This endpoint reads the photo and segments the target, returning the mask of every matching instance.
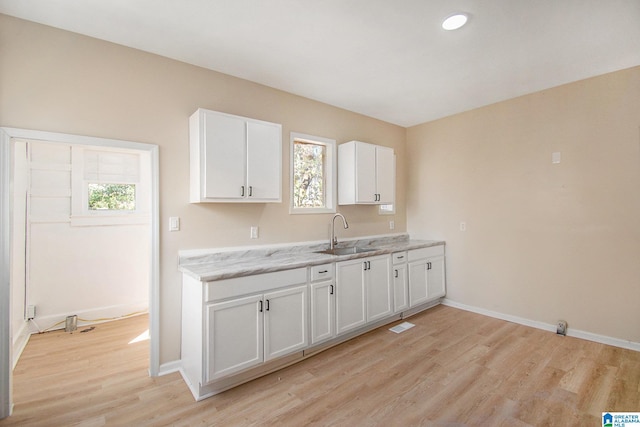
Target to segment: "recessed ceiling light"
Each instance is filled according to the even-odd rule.
[[[458,13],[448,17],[444,20],[442,24],[442,28],[446,30],[455,30],[460,28],[465,25],[468,19],[467,15],[462,13]]]

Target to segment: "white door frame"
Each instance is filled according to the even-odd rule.
[[[10,184],[12,176],[11,168],[13,155],[11,138],[19,138],[44,141],[140,150],[149,152],[151,159],[151,253],[149,294],[149,315],[150,355],[149,374],[156,377],[159,373],[159,173],[159,150],[157,145],[127,141],[39,131],[4,127],[0,127],[0,419],[10,416],[12,408],[12,378],[13,354],[11,335],[11,298],[10,267],[11,239],[10,226],[11,211]]]

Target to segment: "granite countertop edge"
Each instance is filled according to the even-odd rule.
[[[356,241],[351,244],[337,245],[341,247],[356,246],[370,250],[366,252],[343,255],[333,255],[316,252],[326,249],[327,244],[312,246],[297,246],[292,244],[289,250],[262,251],[255,250],[231,252],[224,255],[213,253],[207,256],[180,259],[178,268],[180,272],[202,282],[207,282],[287,270],[368,257],[442,245],[446,245],[444,241],[430,240],[381,241],[364,239]]]

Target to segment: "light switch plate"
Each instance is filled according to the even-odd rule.
[[[250,230],[250,238],[253,239],[257,239],[258,237],[258,227],[256,226],[252,226]]]
[[[169,231],[179,231],[180,229],[180,218],[178,217],[170,217],[169,220],[170,224],[169,227]]]

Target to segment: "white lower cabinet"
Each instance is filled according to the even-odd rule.
[[[390,258],[387,254],[383,256],[368,258],[367,268],[364,272],[365,278],[367,301],[367,322],[375,321],[393,314],[393,294],[392,285],[390,279]]]
[[[427,294],[430,300],[442,297],[446,295],[445,266],[445,260],[444,256],[429,258],[427,268]]]
[[[415,261],[408,264],[409,299],[410,307],[414,307],[428,301],[428,297],[427,292],[428,288],[427,277],[427,262],[425,258],[424,260]]]
[[[392,253],[392,260],[393,264],[392,269],[392,274],[394,294],[394,312],[400,312],[410,307],[409,306],[408,277],[407,274],[407,252]]]
[[[295,269],[207,282],[197,280],[187,274],[183,274],[182,299],[182,337],[181,372],[196,399],[207,397],[305,357],[303,351],[318,344],[339,340],[339,336],[350,332],[365,331],[368,324],[398,317],[401,312],[445,295],[444,246],[437,246]]]
[[[264,344],[266,361],[303,349],[309,344],[308,335],[308,290],[307,285],[273,292],[264,295]]]
[[[311,344],[315,344],[334,338],[336,333],[335,326],[335,282],[333,272],[333,264],[310,267],[311,274],[310,293],[310,304],[311,320],[310,325],[311,329],[310,334]]]
[[[241,298],[207,305],[206,352],[205,360],[207,365],[205,381],[209,381],[238,372],[270,360],[304,348],[308,345],[307,320],[307,285]]]
[[[262,295],[258,295],[219,303],[210,304],[206,306],[207,324],[205,337],[206,341],[206,354],[205,358],[206,370],[205,382],[255,366],[263,362],[264,354],[263,314],[257,309],[262,301]]]
[[[409,264],[408,262],[408,270],[409,302],[410,308],[427,302],[432,301],[445,295],[444,245],[408,251]]]
[[[366,323],[366,314],[365,285],[363,277],[364,262],[360,260],[346,261],[336,263],[336,331],[337,335],[344,333],[362,326]]]
[[[392,300],[393,296],[390,278],[390,256],[384,255],[336,263],[336,331],[337,335],[353,330],[370,322],[384,318],[393,313]]]

